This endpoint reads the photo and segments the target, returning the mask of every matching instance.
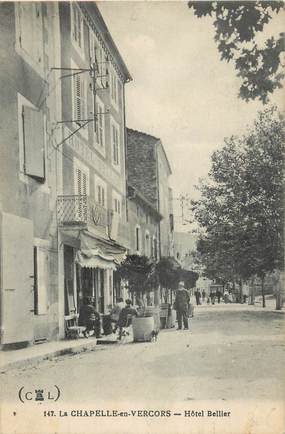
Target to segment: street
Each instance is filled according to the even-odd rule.
[[[121,403],[126,402],[139,402],[146,405],[150,400],[159,402],[160,407],[176,402],[196,400],[242,400],[246,399],[271,400],[280,400],[284,398],[284,369],[283,364],[285,347],[284,340],[284,317],[282,313],[277,313],[246,305],[214,305],[195,308],[195,315],[191,322],[191,331],[161,330],[157,342],[147,343],[131,343],[125,342],[115,345],[98,346],[94,351],[75,355],[69,355],[50,361],[44,361],[40,365],[24,369],[13,369],[8,374],[1,374],[1,399],[5,401],[17,401],[19,386],[32,389],[48,387],[51,383],[58,385],[61,391],[61,400],[65,402],[72,400],[83,406],[91,401],[98,403],[117,400]]]

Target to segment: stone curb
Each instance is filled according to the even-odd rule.
[[[2,365],[0,363],[0,373],[4,373],[8,370],[14,368],[23,368],[29,366],[36,365],[42,361],[49,360],[66,355],[77,354],[82,352],[91,351],[96,348],[97,350],[97,342],[93,341],[76,346],[68,346],[59,350],[52,350],[40,355],[28,356],[22,359],[8,362]],[[106,346],[103,345],[99,345],[99,348],[102,349]],[[0,360],[1,358],[1,352],[0,354]]]

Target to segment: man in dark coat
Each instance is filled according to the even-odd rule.
[[[199,305],[201,304],[200,300],[201,296],[201,291],[200,293],[199,287],[195,292],[196,304]]]
[[[178,330],[182,330],[182,322],[183,320],[184,329],[189,329],[188,321],[189,309],[190,299],[189,295],[187,291],[184,287],[184,282],[179,282],[178,288],[174,304],[174,307],[177,313],[178,326]]]
[[[91,330],[94,330],[94,333],[97,338],[100,337],[101,327],[100,319],[100,315],[96,310],[92,303],[92,301],[91,297],[85,297],[83,301],[83,305],[81,306],[79,316],[79,320],[78,322],[80,326],[84,326],[87,328],[86,329],[83,336],[88,337]]]
[[[132,304],[131,300],[127,299],[125,303],[126,303],[126,305],[121,311],[119,317],[119,319],[117,324],[119,328],[119,338],[117,339],[121,340],[124,326],[125,327],[127,327],[131,325],[131,319],[133,316],[137,316],[138,314],[137,310],[133,307],[132,308]]]

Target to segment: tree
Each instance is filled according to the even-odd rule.
[[[194,214],[202,229],[197,248],[204,266],[206,275],[211,278],[217,277],[227,280],[246,280],[255,275],[261,279],[263,299],[263,306],[265,306],[264,287],[264,280],[266,273],[283,268],[283,258],[284,234],[283,230],[284,214],[283,198],[284,184],[283,159],[285,148],[285,122],[274,107],[260,113],[251,130],[247,135],[239,138],[233,137],[225,141],[224,147],[212,154],[212,164],[208,181],[200,183],[201,200],[192,202]]]
[[[159,283],[162,287],[166,289],[166,300],[168,297],[168,292],[177,289],[180,278],[180,268],[174,262],[173,258],[167,257],[162,257],[156,265],[156,273]]]
[[[283,66],[281,60],[281,54],[285,52],[284,34],[280,34],[279,37],[272,37],[266,40],[263,46],[259,47],[256,42],[255,36],[258,32],[262,32],[265,26],[272,18],[272,14],[281,12],[279,11],[284,8],[284,1],[189,1],[188,5],[190,9],[193,8],[195,15],[199,18],[210,16],[214,19],[215,34],[214,39],[218,45],[218,49],[221,55],[221,60],[230,61],[234,62],[237,75],[241,78],[242,82],[239,93],[239,96],[246,101],[251,100],[258,99],[265,103],[269,101],[269,94],[273,92],[276,88],[282,88],[281,82],[284,77]]]
[[[200,275],[196,272],[189,270],[182,269],[180,272],[180,280],[184,281],[184,285],[186,289],[190,289],[194,288],[197,280],[198,280],[199,276]]]
[[[143,302],[144,295],[148,292],[152,291],[155,283],[154,273],[155,269],[155,264],[151,261],[145,256],[135,255],[128,255],[125,259],[121,264],[117,266],[117,270],[121,278],[128,281],[129,290],[137,295],[137,296]]]

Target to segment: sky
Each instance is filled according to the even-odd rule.
[[[197,19],[188,7],[186,2],[178,1],[101,1],[97,3],[112,36],[133,78],[133,82],[126,84],[126,114],[127,126],[153,135],[160,138],[166,151],[172,170],[172,175],[169,180],[174,192],[175,215],[181,214],[178,198],[180,194],[188,194],[190,198],[196,198],[198,193],[195,188],[200,178],[206,176],[210,167],[210,157],[213,151],[222,146],[225,137],[243,133],[256,116],[257,111],[263,109],[262,102],[253,102],[247,103],[237,97],[241,80],[236,76],[233,64],[220,61],[218,49],[213,39],[214,31],[211,18]],[[271,34],[283,31],[284,18],[280,14],[267,26],[266,33]],[[278,91],[273,95],[272,102],[281,105],[283,91]],[[176,222],[179,228],[179,217]],[[266,36],[265,31],[261,38]]]

